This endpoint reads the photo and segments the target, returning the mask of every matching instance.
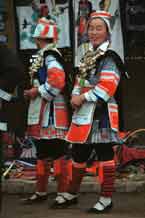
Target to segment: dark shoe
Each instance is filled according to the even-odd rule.
[[[104,209],[103,210],[99,210],[95,208],[91,208],[87,210],[87,213],[97,214],[101,213],[105,213],[109,212],[112,208],[113,207],[113,203],[112,202],[107,206],[105,206],[100,200],[99,202],[103,207]]]
[[[78,203],[78,199],[79,198],[75,197],[74,198],[70,200],[66,198],[62,195],[57,196],[63,199],[63,202],[61,203],[56,199],[58,198],[56,198],[50,207],[52,209],[64,209],[69,207],[70,206],[74,205]]]
[[[21,203],[29,205],[29,204],[40,203],[46,200],[47,200],[48,196],[48,194],[44,195],[41,195],[37,193],[34,193],[33,195],[27,198],[21,199]]]

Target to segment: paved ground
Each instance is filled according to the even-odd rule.
[[[85,209],[91,206],[92,206],[96,199],[96,194],[92,193],[81,193],[80,197],[79,198],[79,204],[76,206],[71,207],[73,208],[62,210],[53,210],[49,209],[49,206],[54,196],[51,194],[48,201],[40,205],[31,205],[24,206],[20,204],[20,195],[9,194],[5,194],[3,197],[3,203],[2,207],[1,218],[49,218],[47,217],[54,218],[91,218],[95,217],[100,218],[144,218],[145,216],[145,192],[133,192],[129,193],[115,193],[114,196],[114,207],[109,214],[101,215],[94,215],[86,214]]]
[[[2,187],[3,191],[10,194],[16,194],[31,193],[35,191],[36,180],[32,180],[16,179],[9,179],[4,181],[3,180]],[[135,174],[134,176],[128,179],[124,178],[120,179],[116,179],[115,184],[115,188],[116,192],[131,192],[138,191],[136,192],[144,191],[145,189],[145,174],[140,174],[142,175],[138,176]],[[100,188],[100,186],[96,177],[86,177],[83,179],[83,183],[81,185],[81,192],[98,192]],[[57,188],[55,187],[57,186],[55,181],[50,181],[48,184],[48,192],[55,192]]]

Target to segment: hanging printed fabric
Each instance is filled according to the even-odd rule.
[[[38,18],[43,17],[47,17],[55,20],[56,24],[57,23],[59,35],[58,38],[57,47],[60,48],[66,47],[70,47],[69,20],[69,3],[67,2],[64,4],[56,4],[54,0],[46,0],[45,3],[39,3],[42,1],[36,0],[31,2],[33,3],[32,4],[28,6],[18,6],[17,9],[17,14],[19,30],[19,40],[20,38],[19,46],[20,44],[20,49],[33,49],[37,48],[32,37],[32,35],[34,32],[38,19]]]
[[[75,65],[78,66],[81,58],[84,54],[89,48],[89,44],[86,29],[86,25],[89,18],[90,13],[97,10],[102,10],[109,11],[112,15],[112,35],[111,42],[112,40],[111,48],[117,52],[123,60],[124,59],[123,44],[122,32],[121,27],[120,15],[119,0],[112,1],[110,0],[74,0],[73,4],[74,10],[75,21],[75,25],[74,30],[75,28]]]

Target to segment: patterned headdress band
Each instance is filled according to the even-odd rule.
[[[90,16],[90,18],[94,18],[97,17],[109,19],[111,18],[111,14],[109,12],[103,11],[94,11],[96,12],[92,12]]]

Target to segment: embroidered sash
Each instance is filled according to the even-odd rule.
[[[72,118],[72,122],[70,128],[66,137],[66,140],[70,142],[77,143],[82,143],[86,142],[87,139],[91,129],[93,118],[94,113],[96,105],[93,101],[93,103],[89,103],[87,102],[83,104],[79,110],[75,111],[75,112]]]
[[[28,122],[27,120],[28,125],[34,125],[39,123],[40,116],[40,112],[41,108],[42,100],[40,96],[37,96],[35,99],[30,101],[30,103],[28,111]]]

